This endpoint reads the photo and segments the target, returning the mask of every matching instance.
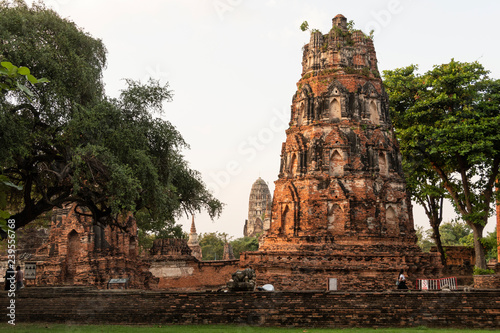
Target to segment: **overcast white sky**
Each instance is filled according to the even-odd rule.
[[[289,121],[291,100],[301,73],[302,46],[309,42],[309,34],[298,29],[305,19],[311,27],[326,32],[331,28],[331,18],[340,13],[366,33],[375,29],[375,46],[380,71],[415,64],[419,64],[421,72],[431,69],[433,65],[449,62],[451,58],[465,62],[478,61],[491,71],[491,77],[500,78],[499,54],[500,6],[499,1],[364,0],[328,0],[320,1],[276,0],[45,0],[46,4],[96,38],[102,39],[108,50],[108,64],[104,77],[108,96],[116,96],[124,86],[124,78],[146,81],[150,77],[169,83],[175,94],[173,102],[165,104],[166,118],[176,126],[192,148],[184,153],[193,168],[201,172],[204,180],[226,206],[221,218],[212,222],[206,214],[195,216],[198,233],[217,231],[236,237],[242,237],[244,223],[248,213],[248,202],[251,185],[259,176],[268,182],[272,194],[279,170],[281,144],[285,139],[285,130]],[[421,208],[414,207],[416,225],[429,226]],[[190,218],[178,220],[189,232]],[[494,221],[490,221],[487,230],[494,230]],[[455,214],[449,209],[448,220]]]

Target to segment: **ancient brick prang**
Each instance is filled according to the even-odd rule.
[[[135,219],[131,216],[119,219],[115,225],[104,226],[94,222],[89,210],[76,204],[68,204],[62,208],[53,210],[52,219],[48,241],[38,249],[30,261],[36,262],[36,285],[94,285],[100,288],[105,288],[110,278],[129,278],[129,287],[140,288],[147,288],[151,275],[144,264],[137,259],[137,228]]]
[[[248,253],[242,264],[254,267],[261,282],[273,281],[284,288],[324,288],[326,280],[310,283],[310,277],[325,279],[329,276],[345,279],[350,288],[355,288],[357,280],[361,289],[370,288],[374,285],[384,288],[391,285],[400,268],[408,270],[413,277],[437,274],[441,268],[436,255],[423,254],[417,246],[410,201],[406,188],[399,150],[389,116],[388,98],[378,72],[376,56],[372,40],[360,31],[348,31],[346,18],[338,14],[333,20],[333,27],[327,35],[312,32],[310,43],[304,46],[302,76],[297,85],[298,89],[292,100],[290,126],[286,131],[286,140],[282,146],[279,177],[275,184],[270,228],[265,234],[258,253]],[[306,275],[307,284],[284,282],[291,277],[300,279],[300,273]],[[363,276],[376,282],[366,285]]]
[[[252,186],[249,199],[248,218],[245,222],[244,231],[244,236],[249,237],[254,237],[264,232],[262,231],[269,229],[270,221],[272,198],[268,186],[264,180],[259,177]]]

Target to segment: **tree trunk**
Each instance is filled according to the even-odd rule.
[[[446,267],[446,260],[445,253],[444,249],[442,245],[439,227],[442,221],[444,196],[442,195],[438,197],[430,195],[426,195],[426,200],[419,200],[424,208],[430,224],[432,228],[433,232],[433,238],[435,242],[437,249],[440,254],[441,262],[444,267]]]
[[[475,260],[475,266],[482,269],[486,269],[486,265],[485,252],[483,245],[481,242],[484,226],[476,224],[471,223],[470,225],[473,231],[474,240]]]
[[[446,259],[444,250],[440,236],[440,234],[439,227],[440,223],[436,223],[432,221],[431,224],[433,231],[433,236],[437,249],[440,254],[441,260],[442,265],[445,267],[447,266],[446,263]]]

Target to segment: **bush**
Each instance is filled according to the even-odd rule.
[[[492,269],[483,269],[476,267],[475,266],[473,273],[473,275],[491,275],[495,274],[495,271]]]

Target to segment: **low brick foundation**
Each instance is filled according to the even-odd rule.
[[[481,328],[496,329],[500,328],[500,290],[464,292],[399,292],[395,291],[381,292],[246,292],[224,293],[198,292],[175,293],[159,291],[129,290],[99,290],[71,288],[24,288],[16,300],[16,323],[31,322],[48,322],[88,324],[100,323],[119,324],[234,324],[262,326],[299,327],[408,327],[425,326],[430,327]],[[0,299],[4,319],[9,299],[5,293]]]
[[[497,275],[474,275],[474,288],[481,289],[500,289],[500,274],[495,274]]]
[[[189,256],[182,260],[154,259],[149,261],[150,269],[154,278],[158,280],[156,285],[150,284],[150,289],[161,289],[173,291],[191,291],[216,290],[220,288],[225,287],[230,278],[232,273],[236,272],[239,268],[239,260],[213,261],[199,261],[193,257]]]

